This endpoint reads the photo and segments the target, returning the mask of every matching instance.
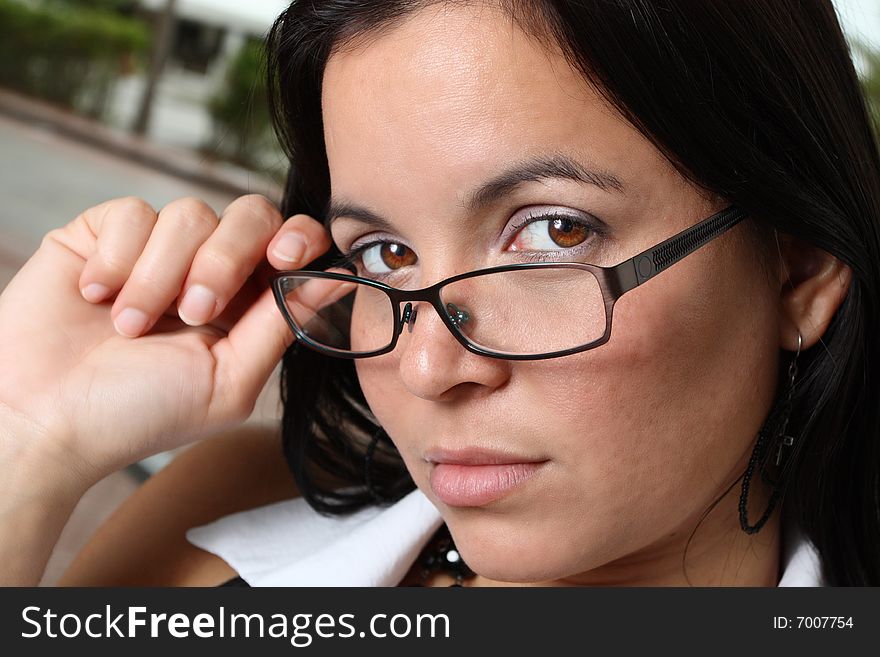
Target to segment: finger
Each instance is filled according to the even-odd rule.
[[[245,400],[256,399],[265,384],[285,352],[296,339],[276,301],[273,288],[269,287],[229,330],[227,337],[214,345],[217,367],[218,413],[222,413],[224,408],[236,408]],[[309,262],[327,250],[330,245],[329,235],[322,225],[306,215],[296,215],[286,222],[285,230],[292,226],[305,232],[318,242],[311,241],[302,262]],[[320,299],[310,298],[306,301],[314,307],[322,303]],[[274,241],[269,247],[269,256],[278,263],[282,262],[271,253]],[[331,287],[317,295],[333,293],[339,287]],[[246,408],[239,411],[247,416],[253,409]],[[287,269],[291,263],[287,263],[280,268]]]
[[[199,248],[215,230],[219,221],[216,214],[205,202],[195,198],[182,198],[170,203],[160,211],[157,221],[148,241],[111,309],[111,317],[118,333],[127,337],[135,337],[147,331],[179,295],[183,283],[195,255]]]
[[[297,326],[304,327],[316,317],[320,315],[320,311],[326,306],[339,300],[355,290],[356,284],[351,282],[333,279],[315,278],[295,282],[295,287],[284,291],[285,305]],[[333,268],[325,271],[335,271],[340,273],[351,274],[345,270]]]
[[[212,327],[219,330],[224,338],[231,329],[241,318],[247,310],[255,304],[263,292],[269,287],[271,278],[278,273],[265,258],[257,266],[254,272],[247,280],[238,292],[228,303],[224,309],[209,322],[200,326]],[[175,312],[174,317],[179,320],[179,315]]]
[[[189,325],[198,326],[208,322],[222,312],[239,291],[262,260],[268,244],[278,232],[283,222],[280,212],[267,198],[259,195],[248,195],[235,199],[224,212],[218,227],[197,251],[186,279],[178,312],[181,319]]]
[[[84,298],[91,302],[99,302],[117,293],[128,279],[154,228],[158,213],[145,201],[134,196],[108,201],[85,211],[81,216],[96,239],[95,252],[90,255],[79,278],[78,286]]]
[[[331,245],[331,238],[329,233],[320,222],[305,214],[296,214],[288,219],[266,250],[266,257],[275,269],[284,270],[300,268],[328,250]]]
[[[295,340],[295,336],[288,326],[275,301],[272,287],[264,291],[256,301],[230,330],[226,338],[219,341],[212,347],[217,365],[215,372],[215,397],[216,407],[211,410],[223,419],[231,412],[246,419],[252,412],[252,407],[241,408],[242,404],[255,402],[264,386],[286,350]]]

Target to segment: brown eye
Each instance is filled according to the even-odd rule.
[[[595,242],[602,233],[587,220],[581,220],[576,217],[554,213],[552,214],[541,214],[529,218],[517,228],[515,238],[508,247],[510,251],[561,253],[569,251],[582,250]]]
[[[414,254],[411,249],[399,243],[385,242],[380,245],[380,251],[379,256],[383,264],[393,270],[405,266],[413,264],[415,260]]]
[[[548,233],[553,241],[561,247],[568,248],[579,244],[586,240],[590,231],[588,228],[567,218],[554,218],[550,224],[548,229]]]

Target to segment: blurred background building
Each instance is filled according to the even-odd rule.
[[[158,209],[179,196],[200,196],[219,213],[235,197],[256,191],[278,201],[286,164],[269,125],[261,58],[263,39],[274,19],[290,2],[283,0],[0,0],[0,233],[0,291],[37,247],[45,233],[70,221],[83,210],[111,198],[132,195],[143,198]],[[99,523],[145,478],[168,462],[172,455],[160,454],[113,476],[95,486],[82,501],[64,532],[43,581],[51,584]],[[835,0],[868,99],[880,126],[880,0]],[[250,422],[276,425],[279,417],[277,370],[266,386]]]
[[[262,81],[256,76],[262,39],[271,23],[290,2],[283,0],[179,0],[139,0],[140,13],[150,22],[155,34],[168,18],[168,11],[173,12],[170,41],[158,91],[154,98],[148,135],[158,142],[191,148],[202,148],[255,164],[263,161],[257,147],[249,148],[250,141],[259,135],[265,143],[266,135],[258,130],[266,121],[262,103],[252,106],[248,116],[247,93],[263,91]],[[128,75],[113,98],[109,116],[116,126],[134,126],[149,75]]]

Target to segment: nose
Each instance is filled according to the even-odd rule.
[[[457,326],[462,326],[468,322],[470,318],[470,314],[462,307],[452,303],[446,303],[446,310],[453,323]],[[404,325],[408,325],[408,329],[411,334],[416,320],[418,307],[413,305],[411,302],[407,302],[401,314],[400,325],[397,330],[402,332]]]
[[[487,390],[502,386],[510,376],[511,361],[486,357],[469,351],[457,340],[429,302],[407,302],[401,312],[401,330],[406,323],[407,331],[400,336],[396,349],[399,353],[399,375],[403,383],[411,393],[423,399],[435,401],[449,401],[476,385]],[[446,310],[454,323],[460,326],[470,321],[470,312],[466,308],[448,303]]]
[[[404,325],[408,325],[409,332],[411,333],[416,319],[418,308],[413,306],[412,302],[407,302],[401,315],[400,326],[398,327],[398,331],[402,331]]]

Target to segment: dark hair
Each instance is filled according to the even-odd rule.
[[[799,433],[788,463],[785,492],[786,511],[817,549],[828,585],[880,585],[880,427],[878,337],[880,333],[880,153],[850,53],[831,0],[704,0],[698,3],[681,0],[511,0],[499,2],[527,32],[553,39],[573,66],[696,187],[746,210],[764,231],[778,230],[817,246],[851,267],[853,276],[849,291],[819,343],[801,354],[790,427]],[[324,67],[332,52],[359,37],[380,34],[432,0],[311,0],[293,3],[277,20],[268,34],[268,75],[273,122],[291,162],[282,210],[286,217],[300,211],[322,220],[328,204],[330,187],[321,113],[321,90]],[[377,427],[360,387],[352,360],[328,358],[294,343],[283,357],[281,379],[283,449],[297,484],[310,505],[322,513],[347,513],[375,502],[362,484],[365,449]],[[373,483],[393,502],[415,488],[414,483],[393,445],[385,441],[374,454]],[[333,247],[309,268],[327,267],[340,253]],[[321,484],[326,474],[348,488]]]

